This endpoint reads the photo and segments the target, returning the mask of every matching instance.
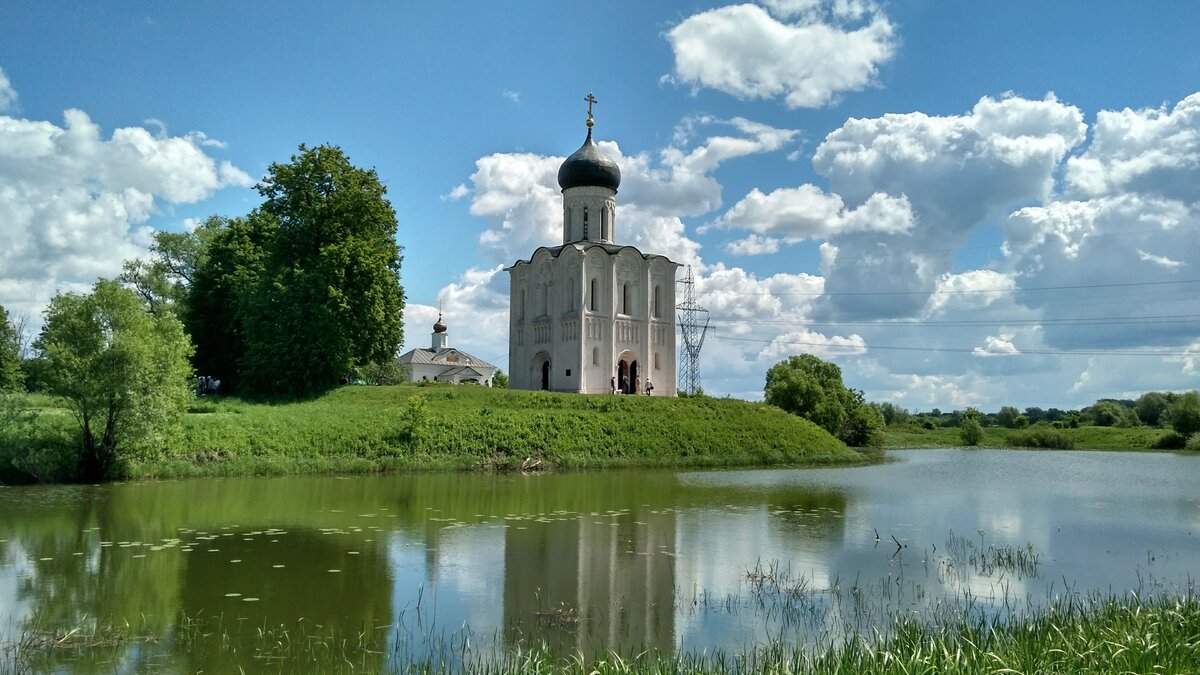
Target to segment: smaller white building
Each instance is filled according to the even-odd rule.
[[[399,360],[408,367],[410,382],[429,381],[446,382],[455,384],[464,383],[473,383],[491,387],[497,367],[464,351],[449,347],[448,342],[447,327],[440,315],[433,327],[431,347],[414,349],[400,356]]]

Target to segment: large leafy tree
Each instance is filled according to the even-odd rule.
[[[118,278],[136,291],[152,311],[170,310],[182,315],[186,310],[186,304],[198,270],[203,266],[213,239],[223,230],[227,220],[218,216],[212,216],[192,230],[181,232],[156,232],[150,250],[150,260],[137,259],[124,262],[122,274]]]
[[[263,272],[268,251],[274,239],[276,228],[274,219],[257,210],[246,217],[223,220],[208,237],[203,255],[193,271],[182,318],[197,348],[193,361],[197,374],[215,377],[222,381],[222,392],[238,389],[240,367],[246,351],[243,319],[251,291],[255,289]]]
[[[1160,392],[1148,392],[1141,395],[1134,404],[1134,410],[1137,416],[1142,423],[1149,426],[1160,426],[1164,414],[1172,403],[1174,396],[1168,393]]]
[[[355,368],[392,359],[402,341],[402,314],[404,297],[399,278],[401,255],[396,239],[397,220],[375,171],[355,167],[338,147],[301,147],[288,164],[272,164],[258,190],[265,199],[260,212],[275,221],[277,227],[261,275],[241,307],[246,349],[242,363],[243,384],[255,393],[293,395],[314,393],[335,385]]]
[[[136,293],[114,281],[100,280],[88,295],[60,294],[51,301],[43,329],[34,347],[46,358],[48,390],[66,400],[80,426],[81,444],[76,478],[87,481],[110,478],[123,461],[139,454],[163,449],[191,395],[189,357],[193,348],[179,320],[170,312],[150,313]]]
[[[850,445],[861,446],[873,444],[877,433],[883,426],[883,416],[864,402],[863,393],[844,387],[840,367],[810,354],[805,354],[792,357],[771,367],[766,376],[765,401],[817,424]]]
[[[9,392],[21,388],[23,380],[20,351],[20,339],[15,325],[10,321],[8,313],[4,307],[0,305],[0,393]]]

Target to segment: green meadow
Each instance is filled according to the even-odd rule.
[[[203,398],[192,403],[172,443],[159,451],[126,458],[125,475],[131,478],[171,478],[193,476],[265,475],[324,472],[354,473],[401,470],[535,470],[652,466],[846,465],[873,461],[879,454],[849,449],[818,426],[773,407],[733,399],[574,395],[465,386],[417,385],[346,386],[309,400],[277,403]],[[29,402],[37,414],[26,448],[0,448],[2,465],[26,465],[43,480],[56,480],[77,428],[74,418],[51,397],[31,396]],[[0,480],[17,483],[22,477],[9,468]]]

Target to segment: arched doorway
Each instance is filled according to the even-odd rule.
[[[536,388],[542,390],[550,390],[550,382],[551,362],[549,356],[546,352],[539,352],[533,359],[530,383]]]
[[[635,354],[631,352],[624,352],[619,356],[617,375],[618,389],[624,394],[636,394],[642,384],[640,380],[640,372],[639,363]]]

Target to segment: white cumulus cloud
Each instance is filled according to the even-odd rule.
[[[864,89],[873,81],[880,65],[890,60],[895,52],[894,27],[884,14],[867,10],[866,3],[840,2],[833,5],[842,11],[822,12],[818,3],[784,2],[769,3],[782,21],[755,4],[740,4],[718,8],[692,15],[666,33],[675,55],[674,73],[668,79],[697,87],[711,88],[745,99],[771,99],[781,97],[789,108],[809,108],[829,105],[840,93]],[[863,8],[857,16],[855,8]]]
[[[239,168],[205,154],[203,135],[167,136],[139,127],[119,128],[105,139],[99,127],[82,110],[66,110],[63,125],[0,115],[0,303],[12,310],[36,316],[57,291],[87,289],[98,277],[118,274],[123,260],[143,255],[153,232],[146,224],[161,204],[195,203],[228,186],[250,187],[255,182]]]

